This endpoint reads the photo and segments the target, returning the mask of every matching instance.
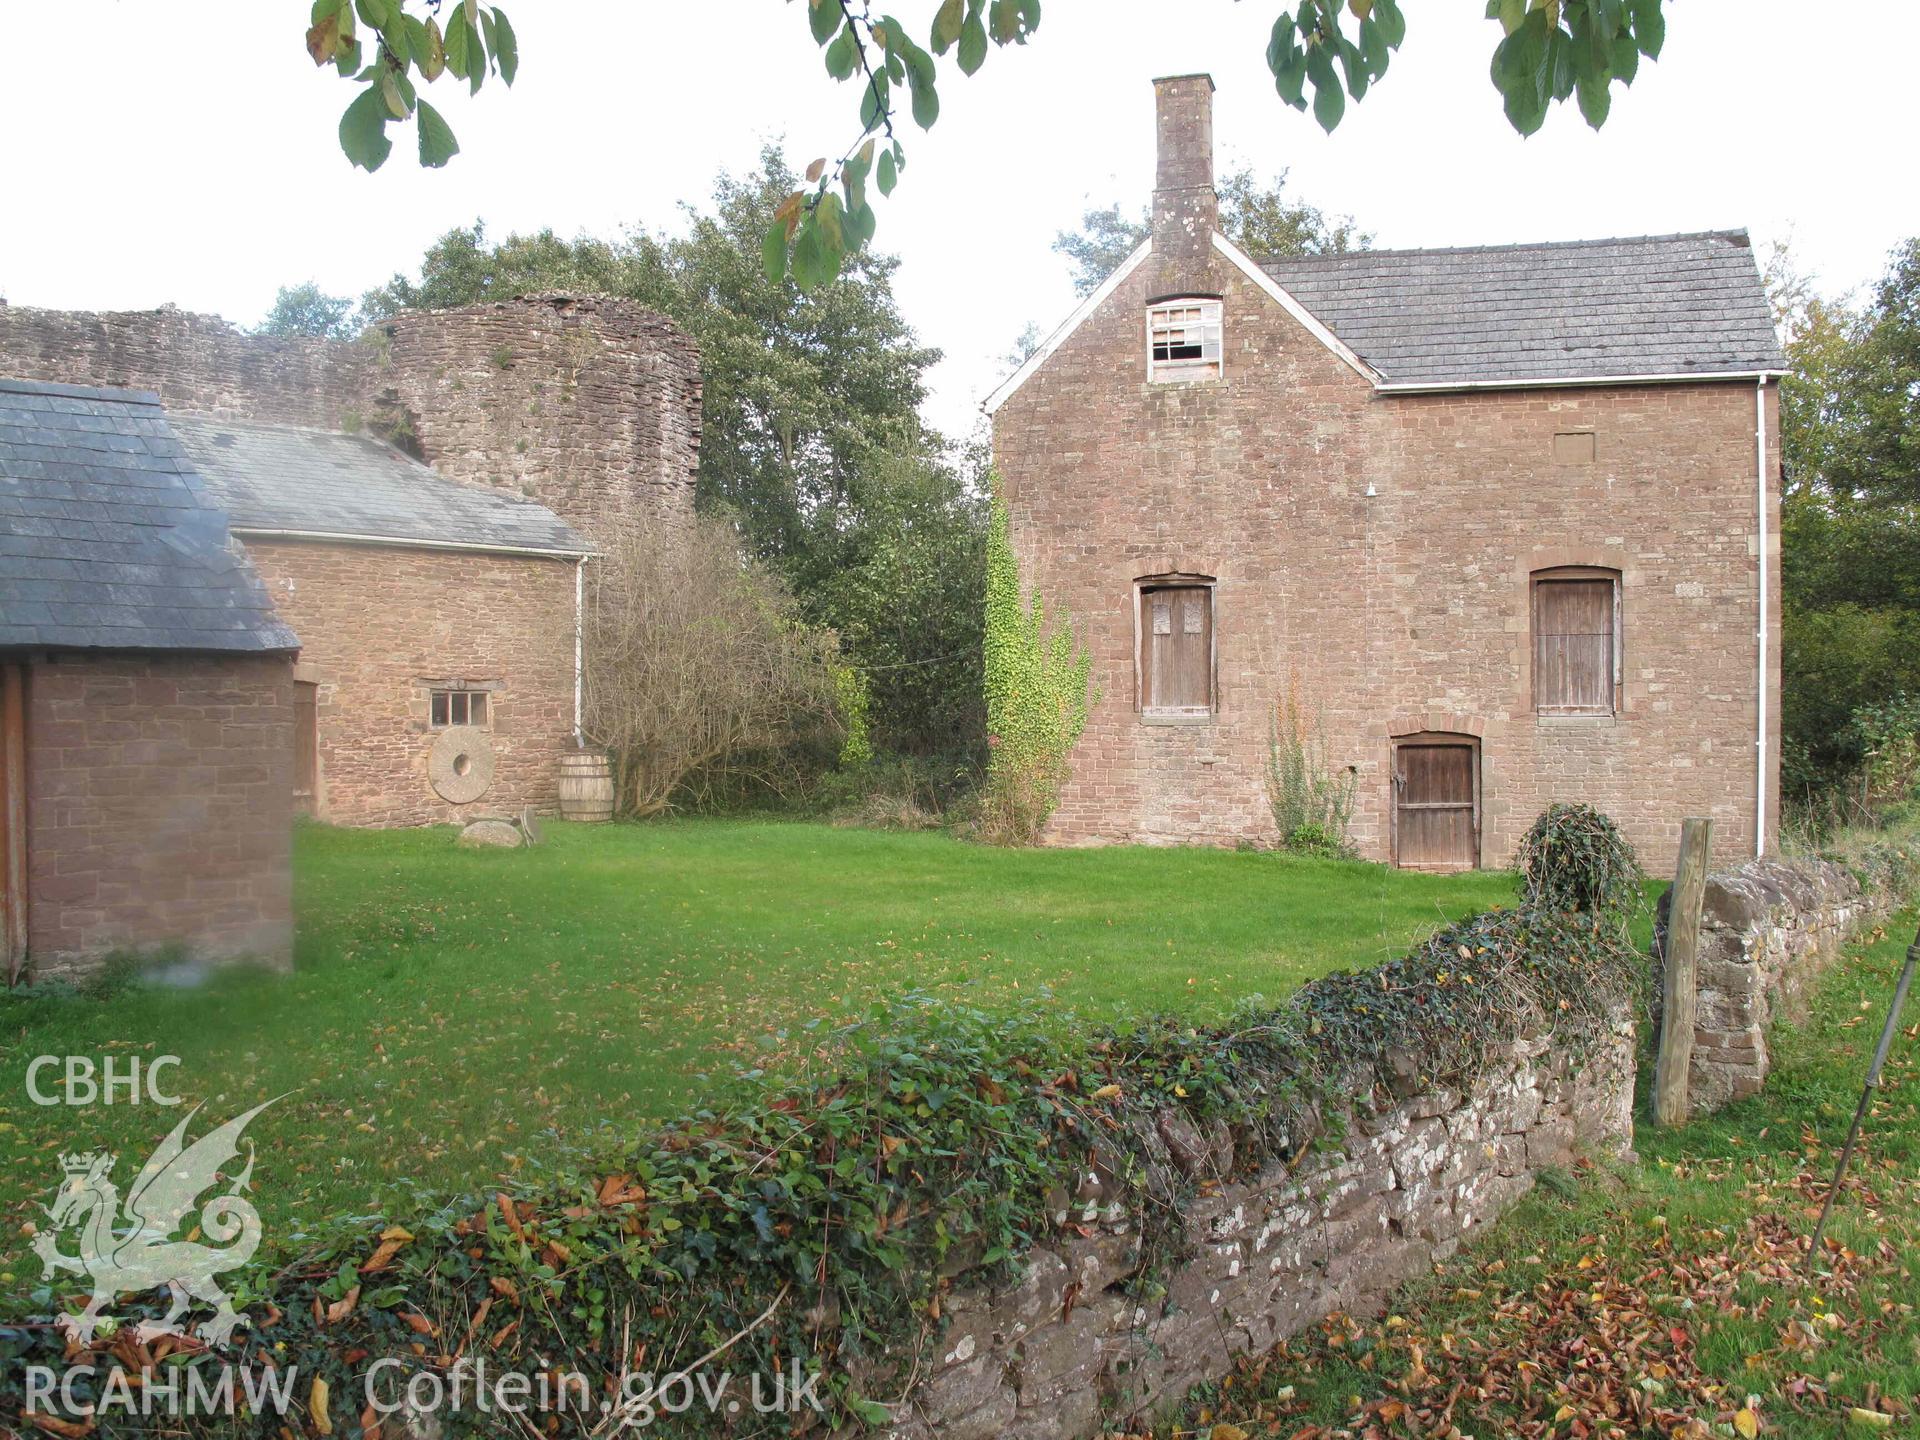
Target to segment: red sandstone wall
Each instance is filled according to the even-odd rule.
[[[153,311],[100,313],[55,311],[0,304],[0,375],[48,382],[131,388],[156,392],[166,408],[265,422],[338,429],[348,418],[366,413],[380,363],[375,346],[311,339],[280,339],[245,335],[218,317],[194,314],[169,307]]]
[[[38,977],[71,973],[104,953],[177,944],[199,958],[255,957],[283,967],[291,964],[291,662],[284,657],[66,656],[29,667],[27,705],[29,957]]]
[[[446,475],[534,496],[604,544],[629,525],[681,525],[691,521],[700,437],[698,349],[670,321],[627,301],[548,294],[460,310],[406,313],[355,342],[265,339],[242,334],[221,320],[172,310],[107,315],[0,307],[0,375],[156,390],[170,408],[323,428],[384,425]],[[556,758],[572,741],[572,562],[387,547],[261,544],[248,547],[302,643],[302,675],[319,683],[321,815],[342,824],[432,824],[554,804]],[[427,680],[453,677],[503,681],[494,721],[498,768],[491,793],[465,808],[446,805],[427,786]]]
[[[629,301],[553,294],[445,311],[407,312],[352,342],[257,337],[241,333],[221,319],[172,310],[94,314],[0,305],[0,376],[154,390],[170,409],[328,429],[398,426],[398,438],[446,474],[535,497],[591,535],[605,539],[626,521],[685,524],[691,517],[701,425],[698,347],[672,322]]]
[[[680,525],[691,520],[700,433],[700,382],[697,350],[670,320],[631,304],[599,297],[550,295],[446,311],[407,313],[389,323],[392,400],[404,410],[421,452],[442,473],[536,497],[597,539],[606,540],[632,523]]]
[[[1325,713],[1335,764],[1355,766],[1361,785],[1353,836],[1370,859],[1390,858],[1390,735],[1425,728],[1471,731],[1483,737],[1483,864],[1503,864],[1532,817],[1552,799],[1589,799],[1620,818],[1650,868],[1670,866],[1682,816],[1713,815],[1720,858],[1752,853],[1755,768],[1754,394],[1751,385],[1703,385],[1382,398],[1236,270],[1220,259],[1189,283],[1225,296],[1225,378],[1197,384],[1148,385],[1142,343],[1149,265],[1134,275],[997,412],[994,439],[1024,577],[1077,620],[1103,688],[1049,836],[1058,843],[1272,840],[1263,776],[1271,705],[1290,675]],[[1530,708],[1528,571],[1544,564],[1604,564],[1624,571],[1624,709],[1614,720],[1541,723]],[[1211,724],[1147,726],[1134,711],[1132,580],[1171,571],[1217,575],[1218,699]],[[1773,649],[1769,730],[1778,735],[1777,468],[1771,516]],[[1593,464],[1556,465],[1553,435],[1594,430]],[[1768,754],[1770,830],[1777,802],[1778,746]]]
[[[280,613],[303,639],[297,677],[318,684],[319,818],[346,825],[419,825],[515,814],[526,804],[550,812],[557,802],[557,757],[572,744],[573,702],[574,564],[563,560],[378,546],[253,540],[247,550]],[[490,699],[496,770],[491,790],[469,805],[451,805],[433,792],[427,777],[431,681],[502,682]]]

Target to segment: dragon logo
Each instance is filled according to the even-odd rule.
[[[63,1316],[59,1325],[78,1343],[90,1342],[103,1317],[102,1312],[119,1294],[166,1287],[172,1302],[164,1320],[140,1324],[134,1333],[142,1343],[163,1335],[186,1336],[180,1322],[194,1300],[216,1307],[215,1314],[192,1332],[209,1345],[224,1345],[236,1327],[249,1323],[213,1278],[245,1263],[256,1251],[262,1233],[258,1211],[240,1192],[249,1189],[254,1157],[250,1140],[245,1167],[200,1208],[197,1230],[225,1249],[173,1237],[201,1194],[219,1181],[221,1168],[238,1155],[245,1127],[272,1102],[268,1100],[189,1144],[185,1134],[199,1107],[184,1117],[144,1164],[124,1199],[111,1177],[118,1156],[101,1150],[59,1156],[65,1179],[54,1205],[44,1208],[51,1224],[33,1242],[48,1280],[63,1270],[90,1277],[93,1294],[80,1316]],[[78,1232],[78,1255],[62,1254],[58,1248],[59,1235],[70,1228]]]

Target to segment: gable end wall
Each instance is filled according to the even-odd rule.
[[[304,639],[295,679],[317,685],[318,782],[311,810],[320,819],[343,825],[408,826],[516,816],[525,805],[547,814],[557,808],[558,757],[572,748],[575,565],[563,559],[255,538],[246,548],[281,613]],[[435,681],[458,681],[490,690],[489,739],[496,769],[487,792],[471,803],[453,804],[436,793],[428,776],[429,754],[438,734],[430,727],[429,699]]]
[[[1734,860],[1754,850],[1755,522],[1754,387],[1735,383],[1383,397],[1225,261],[1216,261],[1211,286],[1226,297],[1224,379],[1176,385],[1146,383],[1143,330],[1147,280],[1131,276],[996,412],[995,448],[1024,577],[1079,626],[1102,689],[1048,837],[1056,842],[1274,843],[1264,781],[1271,705],[1289,683],[1323,715],[1334,766],[1352,765],[1358,786],[1353,837],[1368,859],[1392,858],[1391,737],[1421,728],[1472,733],[1482,744],[1482,864],[1505,864],[1530,820],[1552,799],[1589,799],[1621,820],[1650,868],[1671,866],[1683,816],[1713,816],[1716,854]],[[1529,571],[1554,563],[1605,564],[1624,572],[1623,711],[1611,721],[1540,722],[1531,710]],[[1217,708],[1208,725],[1144,725],[1134,708],[1132,581],[1169,571],[1217,575]],[[1778,736],[1777,408],[1768,396],[1772,651],[1768,730]],[[1593,431],[1593,464],[1556,464],[1555,434]],[[1777,741],[1768,754],[1770,831],[1778,808]]]

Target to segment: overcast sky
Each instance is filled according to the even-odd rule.
[[[1920,4],[1907,0],[1836,6],[1831,30],[1812,29],[1807,0],[1671,0],[1667,51],[1615,100],[1612,121],[1596,136],[1568,106],[1525,142],[1508,129],[1486,71],[1497,31],[1477,0],[1406,0],[1410,33],[1387,78],[1331,136],[1275,98],[1261,58],[1276,0],[1049,0],[1032,46],[993,52],[978,77],[945,79],[941,121],[930,134],[907,133],[910,169],[880,214],[877,244],[902,256],[897,287],[907,318],[948,357],[935,372],[930,417],[949,431],[967,429],[1015,336],[1031,321],[1049,330],[1075,303],[1063,264],[1048,244],[1089,202],[1144,201],[1152,178],[1152,76],[1206,70],[1216,77],[1219,162],[1290,171],[1295,192],[1326,210],[1351,214],[1389,246],[1475,244],[1748,226],[1760,242],[1786,236],[1829,293],[1869,284],[1895,242],[1920,231],[1920,188],[1913,183],[1914,56],[1920,53]],[[351,87],[304,56],[305,0],[71,0],[33,6],[9,0],[0,61],[0,133],[7,137],[0,205],[0,293],[16,304],[93,309],[181,306],[255,324],[281,285],[305,280],[353,296],[417,261],[435,235],[482,217],[495,234],[549,227],[565,234],[676,224],[678,200],[704,198],[716,169],[750,167],[761,140],[783,136],[796,163],[845,148],[856,94],[825,76],[797,0],[508,0],[523,55],[518,84],[470,100],[443,81],[431,91],[465,148],[443,172],[420,171],[407,138],[376,177],[349,168],[333,133]],[[933,0],[897,0],[896,10],[925,37]]]

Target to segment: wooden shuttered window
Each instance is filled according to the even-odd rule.
[[[1213,587],[1199,584],[1156,584],[1140,586],[1138,619],[1140,704],[1143,715],[1165,717],[1196,717],[1213,713]]]
[[[1600,570],[1563,570],[1536,573],[1532,585],[1533,681],[1535,708],[1540,715],[1614,715],[1620,675],[1620,591],[1618,575]]]

